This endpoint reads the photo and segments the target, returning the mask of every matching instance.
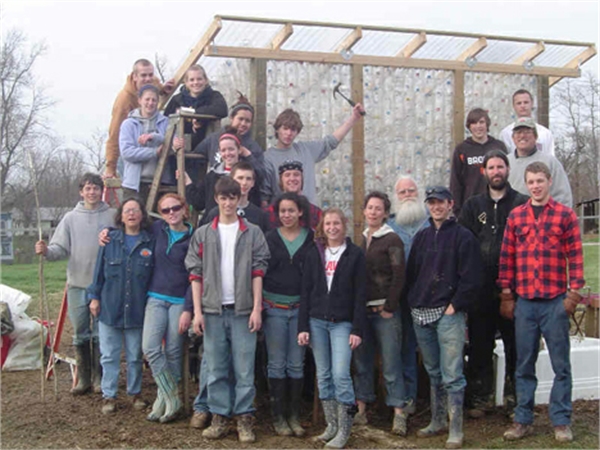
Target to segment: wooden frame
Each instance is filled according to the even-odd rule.
[[[551,86],[564,77],[579,77],[581,65],[596,55],[595,44],[576,42],[441,31],[334,23],[229,16],[215,16],[211,24],[177,71],[175,77],[175,84],[180,83],[186,70],[202,56],[251,59],[251,90],[250,97],[255,106],[255,126],[253,131],[257,142],[264,148],[266,147],[266,67],[269,60],[351,65],[352,98],[359,103],[363,101],[363,66],[379,66],[453,71],[455,91],[453,100],[454,122],[452,130],[453,143],[458,144],[463,140],[465,115],[464,80],[467,71],[533,75],[538,76],[538,121],[548,126],[548,93]],[[269,40],[266,47],[238,46],[223,45],[216,41],[225,21],[229,27],[232,22],[263,24],[276,24],[281,26]],[[362,201],[364,194],[364,125],[362,121],[354,127],[352,142],[354,237],[359,238],[363,228]],[[349,31],[337,46],[328,51],[313,51],[302,49],[283,49],[284,44],[293,42],[294,27],[335,28]],[[390,56],[354,53],[352,49],[369,31],[388,32],[392,34],[412,35],[406,43]],[[419,52],[427,44],[429,36],[472,39],[472,44],[455,59],[431,59],[418,57]],[[509,62],[495,63],[477,61],[476,56],[486,49],[489,41],[511,42],[516,44],[531,43],[529,48]],[[541,66],[534,63],[535,58],[544,52],[547,45],[586,48],[565,66]]]

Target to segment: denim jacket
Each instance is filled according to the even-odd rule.
[[[140,233],[140,238],[130,253],[126,254],[124,248],[124,232],[120,229],[114,229],[109,232],[110,242],[99,250],[92,284],[87,289],[88,300],[98,299],[100,303],[100,314],[99,319],[102,323],[117,328],[143,328],[146,296],[154,265],[154,239],[144,229]]]

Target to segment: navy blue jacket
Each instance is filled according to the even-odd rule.
[[[324,249],[318,241],[308,252],[305,263],[306,269],[303,274],[301,298],[298,323],[298,332],[310,332],[309,317],[336,323],[341,322],[352,322],[351,334],[362,337],[366,319],[366,259],[362,250],[347,237],[346,242],[347,247],[341,256],[334,274],[330,291],[328,291],[325,269]]]
[[[99,319],[102,323],[117,328],[143,328],[144,316],[148,286],[153,273],[154,259],[154,240],[149,233],[143,230],[140,233],[140,239],[128,255],[124,251],[124,232],[120,229],[114,229],[109,232],[110,242],[105,246],[99,248],[93,280],[87,291],[88,300],[96,299],[100,301],[100,314]]]
[[[470,231],[457,223],[454,218],[447,219],[437,230],[430,217],[431,226],[418,232],[414,238],[407,265],[405,290],[409,304],[411,308],[435,308],[452,304],[456,311],[466,311],[477,299],[482,282],[482,261],[479,245],[476,239]]]
[[[169,244],[168,225],[164,220],[156,220],[152,226],[152,233],[155,240],[154,263],[155,270],[150,283],[148,290],[154,292],[169,296],[184,298],[192,292],[188,292],[190,284],[189,281],[189,274],[185,266],[184,261],[188,251],[189,243],[194,231],[191,225],[187,224],[188,232],[176,242],[168,249]]]

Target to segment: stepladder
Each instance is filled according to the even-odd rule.
[[[206,129],[206,136],[220,127],[220,119],[215,116],[191,113],[183,108],[175,114],[170,115],[164,142],[164,147],[159,156],[152,184],[151,185],[146,204],[147,211],[151,214],[155,209],[159,193],[164,192],[176,192],[185,199],[185,184],[186,160],[198,160],[202,163],[206,162],[206,158],[202,155],[193,152],[191,134],[185,132],[185,122],[195,119],[202,121]],[[165,186],[161,185],[161,180],[166,170],[170,170],[170,163],[174,158],[176,162],[176,169],[179,175],[176,181],[176,186]],[[185,139],[183,149],[176,151],[173,149],[172,142],[175,136]],[[198,173],[193,175],[192,179],[202,179],[203,175],[206,170],[204,164],[199,165],[204,166],[204,170],[198,168]]]

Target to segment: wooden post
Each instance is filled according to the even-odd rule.
[[[541,75],[537,77],[538,82],[537,93],[537,122],[542,125],[548,128],[549,126],[549,80],[547,76],[541,76]]]
[[[353,195],[353,219],[354,223],[353,236],[354,242],[360,242],[361,237],[364,226],[364,220],[363,216],[362,205],[365,194],[365,187],[364,182],[365,178],[364,163],[365,159],[364,152],[364,118],[352,128],[352,173]],[[351,98],[358,103],[364,104],[363,79],[363,66],[358,64],[351,66],[351,80],[352,94]]]
[[[454,145],[455,147],[465,139],[465,110],[464,87],[464,71],[460,70],[454,70],[454,95],[453,99],[454,115],[453,129],[452,134]],[[453,148],[449,150],[451,156],[454,149]]]
[[[253,120],[253,137],[260,147],[267,151],[266,135],[267,135],[266,129],[267,117],[266,111],[267,95],[267,82],[266,78],[267,70],[267,61],[263,59],[252,59],[250,65],[250,81],[251,91],[249,95],[249,99],[255,109]]]
[[[186,149],[185,144],[183,148],[176,152],[176,159],[177,169],[180,175],[177,181],[177,191],[179,195],[185,198],[185,155]],[[181,117],[177,125],[177,137],[185,139],[184,129],[185,123],[185,119]],[[164,148],[163,151],[170,151],[171,142],[164,142],[168,147]],[[189,141],[191,147],[191,135]]]

